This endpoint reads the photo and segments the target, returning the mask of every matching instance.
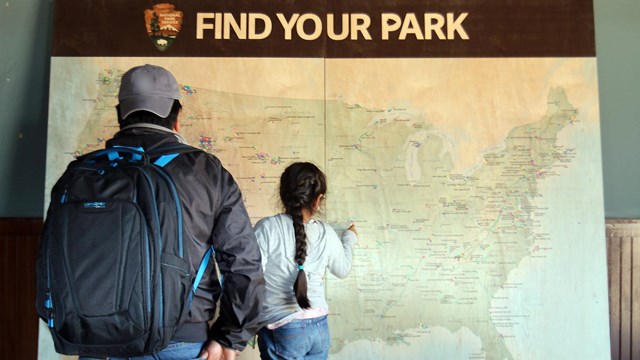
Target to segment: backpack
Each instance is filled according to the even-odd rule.
[[[51,200],[43,230],[36,269],[37,285],[37,313],[47,323],[52,335],[56,351],[68,355],[126,357],[153,353],[168,345],[175,331],[184,321],[190,311],[191,299],[206,268],[213,248],[205,254],[196,274],[191,273],[188,252],[183,242],[182,210],[175,185],[163,167],[182,153],[199,150],[185,145],[145,152],[140,148],[115,147],[96,151],[80,157],[71,163],[52,189]]]

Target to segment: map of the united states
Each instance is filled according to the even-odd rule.
[[[354,221],[360,237],[349,278],[340,280],[327,275],[326,286],[330,309],[331,359],[537,359],[562,358],[563,345],[546,345],[561,338],[556,310],[569,314],[572,307],[606,316],[606,296],[599,293],[601,283],[588,285],[604,257],[597,238],[576,235],[601,212],[586,210],[599,207],[601,199],[588,190],[598,168],[598,146],[592,147],[592,139],[597,139],[597,115],[583,96],[591,91],[576,87],[574,79],[591,70],[589,61],[543,60],[541,66],[570,69],[543,82],[545,86],[523,84],[523,93],[537,96],[515,95],[516,103],[498,103],[485,107],[496,113],[451,108],[452,120],[441,99],[464,109],[474,99],[428,98],[423,102],[402,100],[410,91],[396,93],[397,101],[385,101],[363,95],[380,90],[358,85],[355,94],[347,94],[350,84],[345,74],[344,88],[337,86],[323,99],[298,98],[293,90],[285,96],[254,95],[196,85],[197,71],[177,75],[182,91],[181,134],[193,145],[218,156],[240,185],[252,222],[280,211],[277,190],[280,173],[292,161],[313,161],[325,171],[330,185],[322,217],[339,232]],[[118,130],[115,108],[120,77],[128,67],[120,63],[83,76],[93,91],[87,93],[52,82],[55,91],[73,95],[54,99],[54,109],[82,107],[87,115],[69,140],[57,135],[68,123],[50,122],[49,152],[55,150],[58,158],[51,161],[48,176],[55,177],[73,157],[98,149]],[[603,348],[587,339],[603,337],[590,327],[574,325],[568,344],[588,343],[584,353],[596,354]],[[257,359],[257,349],[248,348],[239,358]],[[487,81],[467,93],[484,92]],[[552,334],[541,334],[540,328],[551,328]],[[394,83],[381,77],[381,87]],[[482,79],[482,70],[468,71]],[[562,210],[572,204],[575,213]],[[546,354],[534,352],[547,346]],[[479,65],[494,69],[487,61]],[[567,228],[559,231],[556,221]],[[547,282],[554,291],[545,291]],[[418,82],[413,90],[422,91]]]

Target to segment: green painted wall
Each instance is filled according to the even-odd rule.
[[[0,217],[43,217],[43,195],[45,168],[48,89],[52,0],[1,0],[0,5],[0,123],[2,127],[0,134]],[[603,157],[605,214],[610,218],[640,218],[640,125],[640,39],[640,0],[595,0],[596,43],[598,62]]]
[[[640,218],[640,2],[636,0],[596,0],[594,4],[598,66],[603,164],[605,215],[609,218]]]
[[[43,201],[47,124],[48,90],[52,3],[48,0],[0,0],[0,123],[2,127],[0,134],[0,217],[43,217]]]

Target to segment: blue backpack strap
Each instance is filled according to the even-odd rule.
[[[179,153],[175,153],[173,154],[169,154],[163,155],[157,158],[154,162],[155,165],[162,167],[166,166],[166,165],[179,155]]]
[[[140,147],[131,147],[127,146],[115,145],[112,150],[108,152],[108,156],[111,161],[118,159],[120,157],[117,150],[114,149],[117,148],[121,149],[125,151],[129,150],[133,150],[142,153],[144,153],[144,148]],[[134,152],[130,152],[131,154],[131,159],[134,161],[141,161],[142,159],[142,155],[138,153]]]
[[[201,281],[213,252],[213,246],[211,246],[204,255],[197,272],[192,287],[190,294],[189,301],[189,310],[191,307],[193,296],[196,292],[200,281]]]
[[[150,149],[147,153],[151,159],[156,157],[154,156],[158,156],[154,162],[152,163],[160,167],[164,167],[165,166],[178,156],[183,153],[189,152],[200,151],[199,150],[190,146],[182,144],[173,144],[175,145],[163,146],[154,149]]]
[[[107,155],[110,161],[113,161],[119,158],[119,155],[117,151],[115,150],[110,150],[112,151],[107,151]]]
[[[120,159],[124,159],[124,155],[128,155],[132,161],[144,161],[146,153],[142,147],[136,147],[120,146],[116,145],[116,146],[111,147],[94,151],[90,153],[84,155],[78,158],[79,161],[92,163],[96,161],[95,159],[101,156],[107,156],[110,161],[115,161]]]

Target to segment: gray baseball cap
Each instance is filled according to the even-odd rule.
[[[146,65],[134,67],[126,72],[122,77],[118,96],[121,118],[124,119],[133,112],[141,110],[145,110],[153,113],[165,119],[170,113],[174,100],[180,100],[180,91],[177,81],[171,73],[162,67],[146,64]]]

